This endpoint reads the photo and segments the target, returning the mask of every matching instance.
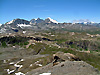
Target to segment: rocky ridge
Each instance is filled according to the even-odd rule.
[[[76,24],[70,23],[60,23],[55,20],[54,20],[50,18],[48,18],[44,20],[39,18],[30,20],[30,21],[22,19],[16,18],[18,19],[15,19],[6,23],[1,25],[0,28],[0,33],[10,33],[26,30],[26,31],[29,30],[39,30],[37,31],[42,30],[50,30],[55,29],[53,30],[58,29],[62,30],[75,31],[88,31],[86,30],[93,31],[99,31],[99,27],[98,29],[99,24],[95,25],[91,24],[93,25],[89,24],[75,23]]]

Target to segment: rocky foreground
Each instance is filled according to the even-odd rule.
[[[64,61],[66,62],[61,62],[60,64],[53,66],[51,65],[53,64],[47,64],[49,65],[36,69],[31,71],[24,75],[100,75],[98,70],[97,70],[90,65],[85,62],[81,61]]]
[[[82,61],[77,57],[74,55],[69,53],[57,52],[57,53],[53,55],[54,61],[51,63],[43,67],[38,68],[26,73],[26,75],[99,75],[100,74],[99,71],[92,66],[83,61]]]

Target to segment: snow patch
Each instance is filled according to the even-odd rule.
[[[15,46],[12,47],[15,48]]]
[[[35,20],[37,20],[36,18]]]
[[[1,24],[0,24],[1,27],[3,25]]]
[[[21,61],[24,61],[24,59],[21,59]]]
[[[57,24],[59,23],[57,21],[52,19],[49,17],[47,18],[54,23],[58,23]]]
[[[52,35],[50,36],[54,36],[56,35]]]
[[[22,59],[15,64],[14,65],[15,67],[22,68],[24,66],[22,65],[18,65],[18,63],[21,63],[19,62],[24,61],[24,59]]]
[[[8,63],[11,65],[15,63],[13,62]]]
[[[3,63],[7,63],[6,60],[3,60]]]
[[[10,24],[13,23],[14,20],[11,21],[6,24]]]
[[[7,31],[6,30],[5,28],[1,28],[0,32],[2,33]]]
[[[35,64],[39,62],[40,61],[36,61]]]
[[[42,66],[42,64],[41,64],[37,64],[35,65]]]
[[[22,68],[23,66],[24,65],[20,65],[14,64],[15,68],[16,67]]]
[[[14,74],[16,75],[26,75],[24,73],[20,72],[16,73]]]
[[[27,31],[23,31],[23,34],[27,33],[25,32]]]
[[[51,73],[41,73],[43,74],[38,74],[41,75],[51,75]]]
[[[58,48],[61,48],[59,45]]]
[[[21,24],[17,24],[17,26],[22,28],[23,27],[31,27],[31,25]]]
[[[8,74],[10,74],[14,72],[16,70],[11,70],[11,72],[8,68],[7,70]]]
[[[32,64],[30,64],[30,66],[31,68]]]
[[[35,45],[35,43],[31,43],[34,45]]]

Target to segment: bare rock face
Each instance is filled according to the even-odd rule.
[[[55,54],[53,54],[54,59],[59,59],[64,61],[68,60],[73,61],[73,60],[78,61],[80,61],[80,59],[74,55],[70,53],[58,52]]]
[[[49,75],[47,74],[50,73],[50,75],[100,75],[100,72],[92,66],[83,61],[64,61],[66,62],[62,62],[57,65],[53,66],[51,65],[53,64],[49,64],[43,67],[38,68],[29,72],[26,74],[24,75],[41,75],[45,73],[45,75]]]
[[[80,59],[74,55],[70,53],[58,52],[55,54],[53,54],[54,61],[53,62],[53,66],[54,66],[60,63],[61,62],[68,60],[71,61],[80,61]]]

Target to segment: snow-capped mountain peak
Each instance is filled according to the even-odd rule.
[[[2,25],[1,23],[0,26]]]
[[[9,24],[13,23],[14,20],[10,21],[6,24]]]
[[[37,19],[38,18],[34,19],[37,20]]]
[[[96,23],[92,21],[91,23]]]
[[[49,19],[51,22],[59,24],[58,23],[57,21],[50,18],[50,17],[46,18]]]

